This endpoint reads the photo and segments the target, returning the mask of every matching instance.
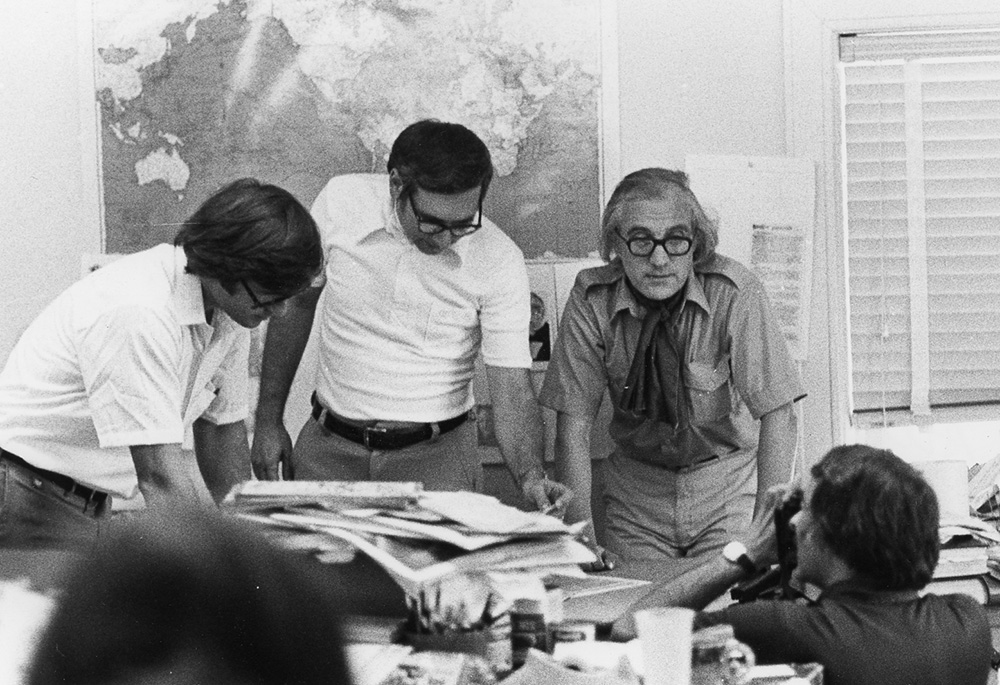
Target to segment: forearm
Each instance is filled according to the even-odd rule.
[[[494,419],[494,430],[503,460],[520,487],[528,480],[544,477],[544,433],[538,404],[531,386],[527,369],[488,367],[487,371]]]
[[[215,501],[220,501],[236,484],[249,480],[251,475],[250,452],[245,425],[243,421],[220,425],[213,424],[200,418],[194,427],[196,457],[200,471],[208,489]]]
[[[159,444],[157,445],[134,445],[130,449],[137,474],[139,488],[148,507],[153,508],[159,507],[197,504],[214,506],[214,501],[201,475],[195,454],[182,449],[178,444]]]
[[[308,342],[317,304],[321,289],[313,288],[298,296],[284,316],[272,318],[269,322],[262,360],[260,392],[256,412],[256,424],[276,424],[282,421],[287,397],[305,348]]]
[[[500,451],[505,464],[519,486],[531,478],[544,478],[544,431],[536,404],[532,406],[525,403],[514,403],[521,405],[512,407],[510,411],[498,411],[494,403],[495,432]],[[506,415],[514,415],[511,419],[505,418]]]
[[[557,417],[557,427],[555,447],[555,468],[557,480],[571,488],[575,495],[568,507],[566,521],[570,523],[581,521],[593,522],[591,502],[592,484],[592,466],[590,452],[590,421],[560,412]]]
[[[613,638],[618,639],[629,639],[635,636],[634,612],[644,609],[665,606],[685,607],[697,610],[702,609],[736,583],[743,579],[745,572],[739,567],[727,561],[719,554],[700,565],[666,581],[654,584],[648,593],[636,600],[613,626]]]
[[[761,417],[757,460],[758,472],[758,481],[756,501],[758,506],[763,501],[768,490],[772,486],[785,484],[791,479],[797,440],[797,420],[793,404],[789,403],[768,413]]]

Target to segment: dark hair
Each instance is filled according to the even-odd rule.
[[[600,252],[605,261],[610,261],[614,254],[620,215],[623,206],[627,201],[660,199],[664,198],[670,189],[679,189],[689,204],[691,212],[691,225],[693,232],[693,263],[698,264],[704,263],[714,254],[718,241],[718,228],[716,222],[710,219],[689,187],[688,177],[686,172],[655,167],[651,167],[632,172],[624,177],[615,188],[603,213]]]
[[[405,193],[410,193],[417,187],[432,193],[453,194],[481,187],[480,198],[484,197],[493,176],[493,167],[490,153],[484,142],[473,132],[460,124],[443,122],[432,119],[425,119],[412,124],[405,128],[394,141],[387,163],[388,172],[397,172]]]
[[[333,587],[308,558],[275,548],[249,525],[216,512],[185,510],[158,515],[143,514],[99,542],[72,571],[35,653],[28,682],[32,685],[116,682],[193,657],[220,676],[212,682],[228,682],[221,674],[230,674],[231,681],[275,685],[286,683],[350,683]]]
[[[939,554],[939,512],[937,498],[932,488],[917,470],[890,451],[859,444],[834,447],[811,470],[815,485],[810,502],[810,512],[825,543],[857,573],[878,588],[888,590],[920,589],[931,579]]]
[[[185,223],[175,237],[175,245],[182,246],[187,257],[187,271],[192,274],[219,280],[229,291],[241,280],[251,281],[269,293],[279,296],[294,295],[308,286],[322,265],[323,257],[319,233],[315,222],[303,205],[284,189],[249,178],[243,178],[229,184],[208,198]]]

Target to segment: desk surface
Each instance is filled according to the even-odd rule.
[[[564,615],[567,620],[579,620],[600,623],[612,623],[623,615],[634,602],[649,592],[655,584],[669,581],[702,564],[705,560],[674,559],[663,561],[642,561],[620,562],[608,575],[651,581],[651,585],[629,588],[576,598],[567,599],[564,604]]]

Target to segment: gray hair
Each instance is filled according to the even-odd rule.
[[[651,167],[632,172],[624,177],[618,184],[612,194],[603,213],[600,252],[604,261],[610,261],[616,253],[614,248],[621,214],[626,203],[635,200],[663,199],[671,187],[679,189],[688,202],[691,210],[691,226],[693,233],[693,263],[702,264],[713,256],[718,242],[718,224],[708,216],[689,186],[689,180],[686,172],[655,167]]]

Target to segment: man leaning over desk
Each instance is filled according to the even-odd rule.
[[[480,350],[485,361],[498,443],[504,460],[531,507],[566,506],[569,490],[544,478],[542,428],[530,376],[528,278],[522,254],[512,240],[483,215],[483,203],[494,172],[488,147],[470,130],[457,124],[424,119],[405,128],[394,142],[387,162],[388,175],[356,174],[334,177],[317,197],[312,210],[322,233],[326,259],[324,300],[318,318],[319,362],[311,417],[302,428],[294,446],[283,424],[284,403],[307,341],[323,285],[311,289],[284,318],[270,323],[265,346],[252,456],[256,475],[261,478],[289,477],[305,480],[415,480],[434,490],[482,490],[475,423],[471,420],[473,364]]]
[[[74,283],[43,310],[18,340],[0,376],[0,547],[59,547],[91,542],[104,533],[111,510],[110,496],[132,497],[140,490],[148,507],[196,502],[211,504],[235,483],[250,478],[249,452],[244,421],[247,412],[249,329],[285,309],[287,300],[309,285],[322,265],[317,227],[306,209],[285,190],[244,178],[216,192],[180,227],[174,245],[165,244],[126,256]]]

